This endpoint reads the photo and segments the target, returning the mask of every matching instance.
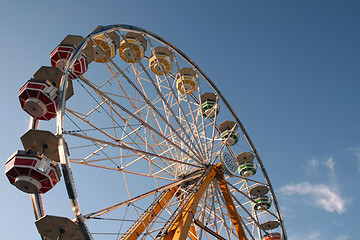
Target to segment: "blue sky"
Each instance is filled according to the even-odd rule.
[[[128,24],[144,28],[161,36],[183,51],[204,70],[222,92],[237,113],[258,149],[276,192],[284,218],[289,239],[323,239],[346,240],[355,239],[359,236],[355,228],[360,210],[357,200],[360,196],[360,110],[359,83],[360,71],[360,1],[295,0],[291,1],[180,1],[42,1],[0,1],[1,47],[0,65],[2,89],[1,100],[3,104],[1,121],[1,158],[4,163],[1,168],[4,173],[6,159],[15,151],[22,148],[19,138],[28,128],[28,115],[21,110],[17,97],[19,89],[41,65],[50,65],[49,54],[67,34],[86,35],[99,25]],[[0,229],[3,239],[38,239],[29,197],[9,184],[4,174],[0,174],[0,180],[2,215]],[[59,208],[69,208],[66,196],[62,196]],[[59,194],[65,190],[61,182],[57,188]],[[41,126],[54,128],[55,121]],[[58,199],[54,193],[50,198]]]

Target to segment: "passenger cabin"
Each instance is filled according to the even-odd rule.
[[[49,131],[35,130],[31,129],[22,136],[21,139],[23,146],[25,150],[19,150],[10,157],[6,163],[6,175],[9,181],[20,190],[27,193],[45,193],[51,189],[60,181],[61,173],[57,163],[59,162],[58,145],[57,137]]]
[[[255,157],[252,152],[245,152],[238,154],[236,158],[239,165],[238,171],[241,176],[245,177],[249,177],[253,176],[256,172],[257,171],[257,167],[255,163],[253,161]]]
[[[162,75],[167,74],[171,71],[172,67],[173,58],[173,54],[168,48],[160,46],[159,46],[155,48],[149,61],[149,66],[152,71],[157,75]]]
[[[120,57],[126,62],[129,63],[135,63],[139,61],[144,57],[145,52],[147,48],[147,42],[145,38],[140,34],[138,33],[129,32],[125,34],[124,39],[120,42],[119,51],[118,49]]]
[[[267,196],[265,195],[267,194],[269,190],[268,187],[267,187],[263,185],[258,185],[250,189],[250,193],[252,197],[252,203],[251,203],[254,210],[258,211],[259,210],[265,210],[270,208],[271,206],[271,199]]]
[[[262,240],[281,240],[281,234],[279,233],[270,233],[268,234],[264,236],[263,236]]]
[[[217,96],[213,93],[208,92],[201,95],[201,109],[204,117],[212,118],[219,113],[220,107],[220,106],[217,102]]]
[[[119,35],[114,31],[112,31],[107,33],[103,33],[92,38],[90,42],[90,43],[93,47],[94,59],[95,62],[104,63],[115,57],[116,53],[116,50],[118,47],[120,39]],[[99,26],[94,30],[96,30],[102,27],[103,26]]]
[[[64,39],[52,52],[50,56],[51,66],[59,68],[63,73],[65,70],[65,68],[70,58],[80,44],[84,39],[82,36],[72,35],[67,35]],[[87,56],[82,52],[75,61],[70,70],[69,79],[75,79],[81,76],[86,72],[88,67],[88,63]],[[91,60],[91,58],[88,59]]]
[[[270,231],[270,233],[269,233],[264,236],[263,236],[262,240],[268,240],[275,239],[277,240],[282,239],[280,233],[271,233],[272,230],[280,226],[280,223],[277,221],[267,221],[260,224],[260,228],[265,231]]]
[[[180,69],[176,76],[176,83],[178,91],[179,91],[183,94],[190,94],[194,93],[197,88],[198,88],[199,84],[198,78],[197,74],[194,69],[186,67]]]
[[[10,157],[6,163],[5,173],[10,183],[16,187],[20,190],[26,193],[32,194],[37,193],[45,193],[51,189],[60,181],[61,173],[57,163],[49,159],[45,156],[41,156],[35,152],[28,152],[21,150],[19,150]]]
[[[236,144],[238,142],[240,135],[237,130],[238,127],[236,123],[232,121],[223,121],[225,122],[221,123],[219,127],[220,135],[221,140],[227,144],[228,146],[232,146]]]
[[[21,107],[25,111],[31,116],[39,120],[49,120],[55,117],[58,104],[58,90],[62,76],[62,72],[56,67],[46,67],[43,66],[34,74],[34,78],[32,78],[28,81],[25,84],[20,90],[19,95],[19,99]],[[66,95],[66,99],[70,98],[73,94],[72,81],[69,81]]]

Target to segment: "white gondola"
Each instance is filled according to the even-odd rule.
[[[257,171],[257,167],[255,163],[253,161],[255,156],[250,152],[245,152],[238,154],[236,158],[239,165],[238,171],[241,176],[245,177],[249,177],[253,176],[256,172]]]
[[[272,201],[271,200],[268,196],[264,195],[260,196],[253,197],[253,200],[252,205],[253,209],[257,211],[262,210],[266,210],[270,208],[271,206]]]
[[[220,124],[219,129],[220,133],[220,137],[223,142],[226,142],[227,145],[232,146],[236,144],[238,142],[240,135],[237,130],[238,127],[236,123],[232,121],[224,121],[224,122]]]
[[[217,96],[213,93],[209,93],[205,93],[202,95],[201,96],[201,109],[204,116],[205,117],[212,118],[217,114],[218,114],[220,109],[220,105],[217,102]]]
[[[269,189],[267,186],[262,185],[258,185],[250,189],[250,193],[253,198],[253,200],[251,204],[255,211],[256,210],[265,210],[270,208],[272,200],[267,196],[265,195],[268,193]]]

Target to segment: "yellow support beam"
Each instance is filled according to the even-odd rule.
[[[209,173],[205,176],[197,190],[190,198],[186,203],[184,203],[182,212],[176,217],[172,225],[168,229],[168,234],[161,239],[164,240],[186,240],[189,234],[189,231],[193,222],[193,218],[197,208],[199,202],[209,185],[215,177],[222,165],[218,164],[213,166]]]
[[[190,231],[189,235],[190,239],[194,240],[198,240],[198,238],[195,227],[193,224],[190,228],[189,233]]]
[[[231,196],[230,191],[225,180],[223,173],[219,171],[217,176],[218,184],[223,195],[226,205],[225,203],[228,212],[231,217],[231,220],[237,233],[239,240],[247,240],[247,238],[244,232],[240,218],[237,211],[233,200]]]
[[[176,192],[178,188],[177,184],[176,186],[172,187],[152,208],[152,210],[148,212],[143,214],[140,219],[137,220],[135,225],[132,226],[125,234],[121,239],[124,240],[136,240],[143,232],[153,220],[157,215],[164,207],[169,200],[170,202],[170,200]]]

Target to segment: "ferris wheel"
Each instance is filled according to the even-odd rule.
[[[277,199],[262,161],[243,125],[221,92],[203,71],[179,49],[158,35],[138,27],[127,25],[113,25],[105,27],[100,26],[86,37],[68,35],[51,53],[51,67],[42,66],[21,89],[19,95],[21,107],[31,115],[32,127],[21,138],[24,148],[11,156],[6,163],[6,174],[11,184],[31,195],[36,217],[36,226],[43,239],[256,239],[287,239],[286,232]],[[64,181],[75,217],[72,221],[66,216],[45,215],[46,202],[42,202],[42,195],[49,191],[57,191],[54,187],[60,181]],[[54,121],[57,133],[38,129],[37,122],[42,121]]]

